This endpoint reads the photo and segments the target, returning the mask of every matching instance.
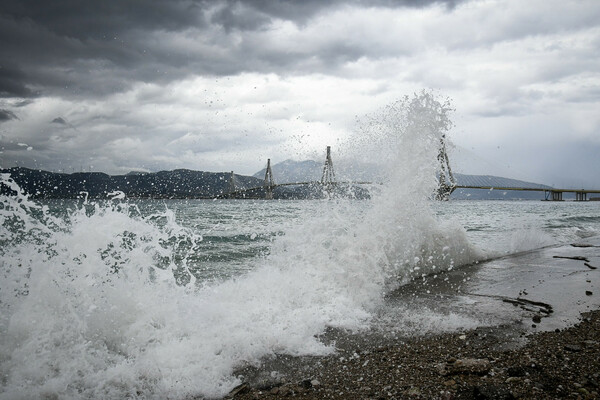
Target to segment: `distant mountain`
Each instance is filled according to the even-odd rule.
[[[151,173],[138,173],[112,176],[98,172],[66,174],[23,168],[0,169],[0,173],[9,173],[11,177],[25,193],[35,198],[76,198],[85,193],[91,198],[107,198],[111,192],[122,191],[127,197],[140,198],[211,198],[228,192],[231,174],[223,172],[216,173],[181,169]],[[262,185],[262,181],[253,177],[238,175],[234,175],[235,184],[237,189],[249,188]],[[0,193],[10,192],[9,187],[0,184]]]
[[[320,181],[323,169],[323,163],[319,163],[313,160],[298,161],[288,160],[272,165],[272,169],[274,181],[277,183],[303,182]],[[263,180],[266,172],[266,168],[264,168],[252,176]]]
[[[271,166],[275,182],[276,183],[307,182],[316,181],[321,181],[324,166],[324,162],[318,162],[313,160],[295,161],[289,159]],[[334,169],[338,181],[379,181],[377,172],[378,170],[376,166],[367,164],[361,164],[360,166],[350,165],[342,161],[337,161],[334,165]],[[263,168],[252,176],[262,179],[265,177],[266,168]]]
[[[317,181],[321,179],[323,164],[312,160],[299,161],[287,160],[271,166],[275,182],[280,183]],[[527,191],[468,189],[456,189],[451,196],[452,199],[507,199],[539,200],[544,199],[544,192]],[[507,178],[485,175],[473,175],[454,173],[458,185],[467,186],[517,187],[551,189],[550,186]],[[351,168],[342,164],[336,170],[339,180],[370,181],[376,180],[377,174],[370,165]],[[264,179],[266,169],[263,169],[252,176],[260,179]]]

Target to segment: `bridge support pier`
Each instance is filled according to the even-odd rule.
[[[233,194],[235,191],[235,178],[234,173],[232,170],[231,172],[228,184],[228,194]]]
[[[576,192],[576,201],[587,201],[587,193],[585,192]]]
[[[263,185],[265,192],[265,199],[269,200],[273,199],[273,188],[275,185],[271,167],[270,160],[269,158],[268,160],[265,174],[264,185]]]
[[[331,195],[333,188],[336,183],[335,173],[334,171],[333,164],[331,156],[331,146],[327,146],[326,151],[326,158],[321,179],[321,183],[328,195]]]
[[[563,201],[562,192],[560,192],[552,191],[552,200],[555,201]]]
[[[550,201],[563,201],[563,195],[562,197],[563,192],[562,191],[558,191],[549,190],[545,191],[545,200]]]
[[[332,161],[331,154],[331,146],[327,146],[326,151],[326,158],[321,179],[321,183],[325,185],[331,185],[335,184],[335,174]]]
[[[440,146],[438,156],[439,168],[438,185],[438,189],[434,196],[436,200],[447,201],[449,200],[450,196],[455,189],[457,185],[456,181],[451,170],[445,144],[445,134],[440,139]]]

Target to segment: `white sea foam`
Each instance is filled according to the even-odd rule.
[[[556,240],[551,235],[538,228],[518,228],[520,229],[515,229],[510,237],[511,241],[509,249],[509,253],[516,253],[540,248],[554,244]]]
[[[460,226],[438,223],[428,206],[428,198],[436,187],[435,172],[439,136],[448,129],[447,109],[428,93],[398,102],[375,117],[361,133],[387,145],[380,157],[388,169],[387,183],[366,211],[357,213],[351,201],[336,199],[321,202],[322,214],[283,228],[284,234],[274,240],[267,256],[253,260],[249,273],[218,283],[195,283],[180,248],[192,250],[203,233],[180,227],[171,209],[145,218],[118,196],[106,204],[85,204],[60,220],[21,195],[2,197],[2,284],[0,294],[2,312],[0,348],[1,398],[114,398],[137,397],[152,398],[221,397],[239,382],[234,369],[276,354],[325,354],[335,350],[316,339],[329,326],[356,330],[365,329],[386,292],[410,278],[472,261],[479,255],[470,247]],[[18,187],[2,178],[18,192]]]

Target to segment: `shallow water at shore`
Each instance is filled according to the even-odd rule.
[[[399,288],[388,296],[388,301],[381,311],[381,324],[373,323],[383,331],[397,331],[415,335],[487,326],[511,325],[518,331],[535,331],[561,329],[578,321],[580,313],[600,308],[600,297],[593,295],[599,285],[597,268],[600,264],[600,237],[590,237],[570,244],[549,246],[542,249],[533,250],[483,261],[435,276],[430,275]]]

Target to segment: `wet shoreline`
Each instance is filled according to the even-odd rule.
[[[478,399],[599,398],[600,368],[600,293],[593,291],[598,281],[600,263],[600,239],[596,237],[569,244],[503,257],[456,270],[407,285],[388,295],[386,305],[376,317],[370,332],[352,333],[330,330],[321,339],[335,346],[336,354],[325,357],[305,357],[279,356],[266,360],[260,368],[247,367],[237,374],[244,383],[232,391],[228,397],[238,399],[261,399],[290,397],[310,399],[399,399],[403,398]],[[454,326],[472,319],[476,326]]]
[[[536,333],[529,336],[526,344],[517,348],[503,349],[498,335],[490,335],[489,329],[477,329],[462,333],[452,333],[404,340],[392,345],[354,351],[341,350],[333,357],[316,357],[297,364],[283,376],[264,374],[270,378],[246,383],[237,388],[227,397],[237,399],[263,399],[280,398],[327,399],[512,399],[598,398],[600,378],[600,310],[582,314],[581,322],[566,329]],[[287,362],[295,364],[289,356]],[[281,357],[281,362],[285,362],[287,357]]]

